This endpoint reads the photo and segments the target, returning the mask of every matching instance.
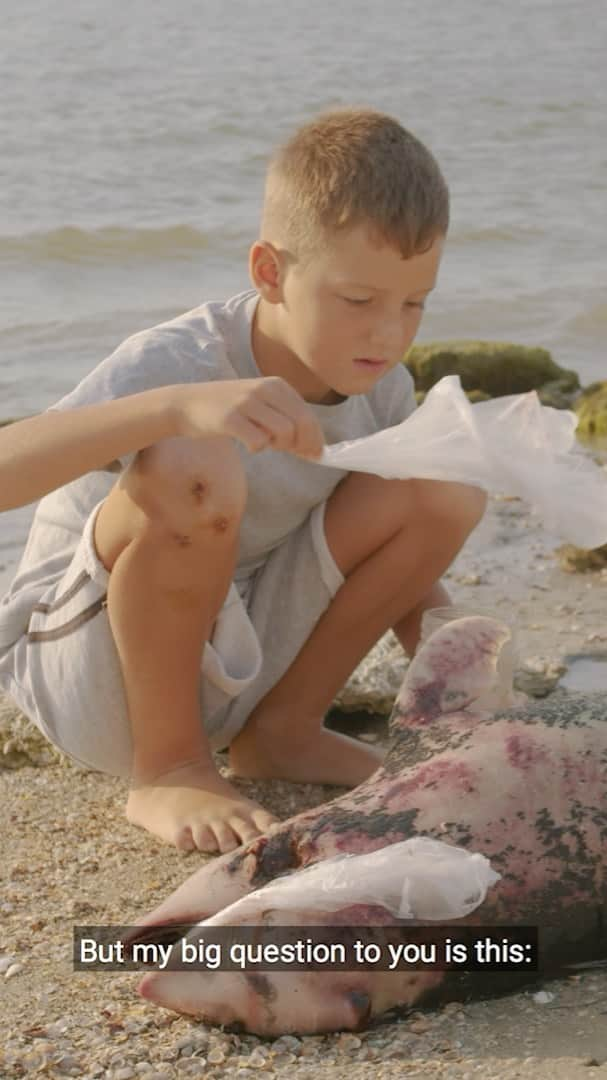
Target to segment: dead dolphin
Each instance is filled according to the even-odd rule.
[[[231,925],[261,923],[376,925],[388,916],[376,903],[351,905],[340,912],[301,908],[281,913],[279,905],[249,906],[239,919],[237,901],[281,876],[342,853],[371,852],[414,836],[428,837],[484,854],[501,877],[469,920],[478,924],[536,924],[542,928],[542,949],[553,959],[595,959],[604,939],[607,911],[607,721],[604,701],[597,695],[566,695],[537,702],[519,696],[504,700],[498,660],[510,637],[508,629],[496,620],[476,615],[454,621],[435,632],[413,659],[390,718],[392,743],[384,764],[362,785],[335,800],[294,817],[259,838],[201,868],[139,924],[142,930],[207,919]],[[235,1023],[263,1035],[356,1028],[389,1007],[414,1002],[451,976],[438,972],[368,971],[251,973],[163,971],[145,974],[139,988],[142,995],[162,1005],[216,1023]]]

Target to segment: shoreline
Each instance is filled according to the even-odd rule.
[[[21,967],[10,979],[0,976],[4,1021],[0,1052],[0,1074],[7,1077],[34,1075],[43,1060],[52,1061],[50,1076],[169,1079],[191,1076],[210,1077],[326,1076],[338,1080],[403,1076],[460,1080],[521,1077],[533,1080],[590,1080],[607,1075],[607,968],[589,968],[551,981],[538,977],[538,984],[507,996],[412,1011],[378,1022],[364,1032],[269,1041],[246,1035],[230,1035],[146,1003],[136,995],[137,975],[75,974],[71,969],[71,925],[134,922],[209,857],[182,854],[129,825],[123,815],[126,782],[57,765],[0,771],[0,824],[4,841],[4,884],[0,901],[0,956],[11,956]],[[556,669],[573,654],[607,655],[607,570],[570,574],[560,568],[552,549],[559,545],[517,499],[492,497],[485,517],[444,579],[455,603],[492,612],[515,627],[520,670]],[[236,781],[238,787],[284,818],[335,796],[340,789],[280,782]]]

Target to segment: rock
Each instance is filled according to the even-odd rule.
[[[225,1062],[226,1056],[223,1050],[218,1047],[213,1049],[208,1053],[207,1058],[208,1062],[213,1065],[217,1064],[221,1064]]]
[[[568,572],[576,572],[601,571],[607,567],[607,543],[595,549],[585,549],[576,547],[571,544],[565,544],[556,549],[556,553],[561,568]]]
[[[593,436],[598,435],[607,435],[607,381],[595,383],[584,389],[575,402],[574,407],[579,419],[577,431],[581,434]]]
[[[35,725],[22,713],[11,699],[0,690],[0,768],[14,769],[29,765],[41,766],[53,764],[60,760],[68,761],[44,737]]]
[[[8,980],[20,973],[23,969],[23,965],[19,963],[12,963],[6,970],[4,976],[6,980]]]
[[[275,1040],[272,1045],[272,1048],[275,1053],[293,1053],[296,1055],[301,1053],[302,1045],[302,1041],[298,1037],[290,1035],[284,1035]]]
[[[365,710],[371,713],[388,715],[402,683],[406,669],[409,663],[396,636],[392,631],[388,631],[361,662],[346,684],[334,699],[334,706],[345,712]]]
[[[549,1004],[553,1000],[555,996],[553,993],[545,991],[539,991],[533,995],[533,1001],[537,1004]]]
[[[360,1049],[362,1045],[362,1041],[358,1036],[348,1033],[342,1033],[337,1040],[337,1048],[349,1053]]]
[[[567,669],[566,664],[550,661],[537,656],[526,659],[515,673],[514,678],[515,689],[522,691],[529,696],[540,698],[545,697],[555,689],[560,679]]]
[[[414,378],[416,390],[421,397],[445,375],[456,374],[460,376],[462,386],[472,401],[537,390],[542,403],[561,408],[570,406],[581,388],[576,372],[561,367],[554,362],[547,349],[508,343],[466,340],[413,345],[403,361]]]

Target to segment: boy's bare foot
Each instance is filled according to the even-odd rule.
[[[381,765],[384,755],[379,751],[370,748],[358,740],[323,727],[314,731],[286,729],[284,724],[278,736],[270,727],[256,721],[252,716],[245,726],[232,742],[229,749],[230,765],[236,774],[243,777],[262,779],[276,778],[301,782],[325,783],[353,787],[364,781]]]
[[[197,849],[207,852],[227,852],[255,838],[279,820],[255,802],[244,797],[211,766],[198,763],[191,763],[132,786],[127,800],[126,815],[128,820],[185,851]]]

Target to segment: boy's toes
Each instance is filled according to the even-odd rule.
[[[196,845],[189,825],[183,825],[182,827],[178,828],[174,836],[168,840],[174,843],[178,850],[186,852],[194,850]]]
[[[235,817],[230,820],[233,830],[239,838],[239,843],[247,843],[257,838],[263,830],[253,823],[242,818]]]
[[[212,824],[207,825],[201,823],[192,825],[191,830],[195,849],[208,854],[214,854],[221,850],[216,833],[217,831]]]
[[[251,818],[257,828],[256,833],[257,835],[257,831],[263,833],[280,824],[280,820],[276,817],[263,809],[264,808],[259,808],[251,813]]]
[[[233,850],[240,846],[241,841],[236,830],[228,823],[218,820],[214,820],[210,823],[215,836],[217,847],[222,854]]]

